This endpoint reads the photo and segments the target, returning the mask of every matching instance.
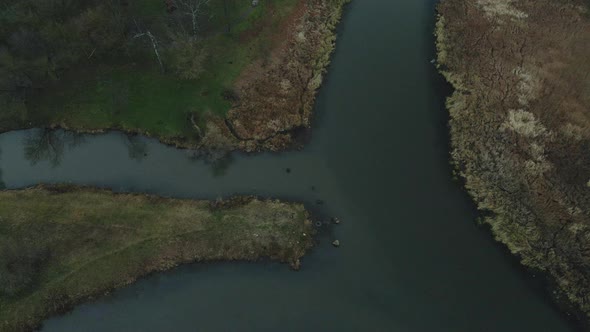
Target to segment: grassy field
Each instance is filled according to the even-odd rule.
[[[311,125],[311,116],[316,94],[325,74],[336,39],[335,30],[347,0],[262,0],[253,8],[250,0],[210,0],[198,17],[196,30],[183,4],[205,0],[169,1],[179,6],[174,11],[161,0],[108,1],[90,0],[84,3],[71,0],[4,0],[8,3],[0,8],[0,45],[7,45],[0,49],[0,132],[33,127],[53,128],[60,127],[80,132],[98,132],[114,129],[156,137],[163,142],[181,147],[211,150],[277,151],[297,146],[297,133]]]
[[[108,191],[62,186],[10,191],[0,191],[0,331],[20,331],[34,329],[47,316],[68,310],[75,304],[127,284],[151,272],[168,269],[182,263],[195,261],[238,260],[255,260],[261,257],[269,257],[298,267],[300,257],[311,247],[313,229],[303,205],[243,198],[215,202],[167,199],[147,195],[115,194]]]

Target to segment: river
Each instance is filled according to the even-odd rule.
[[[2,181],[9,188],[19,188],[40,183],[67,182],[105,187],[120,191],[139,191],[168,196],[212,199],[242,193],[302,201],[322,214],[338,216],[343,222],[318,236],[320,243],[302,262],[302,270],[294,272],[284,265],[266,262],[194,264],[155,274],[105,297],[77,307],[71,313],[45,321],[43,331],[286,331],[297,330],[424,331],[570,331],[574,329],[547,298],[539,278],[525,272],[503,247],[493,241],[490,231],[476,224],[477,212],[458,182],[453,181],[448,159],[447,115],[443,106],[448,89],[430,61],[434,56],[432,31],[435,17],[435,0],[355,0],[346,10],[332,64],[316,103],[316,116],[311,141],[303,151],[278,154],[236,155],[222,168],[191,158],[191,152],[168,147],[146,137],[130,140],[120,133],[66,139],[53,160],[34,162],[26,147],[39,131],[20,131],[0,135]],[[340,249],[330,246],[331,239],[340,239]]]

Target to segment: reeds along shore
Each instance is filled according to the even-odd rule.
[[[555,296],[560,301],[572,303],[588,317],[590,313],[590,156],[590,77],[590,61],[590,24],[588,4],[582,1],[492,1],[482,0],[474,1],[446,0],[439,3],[436,30],[439,70],[456,89],[447,100],[451,136],[452,160],[458,172],[465,180],[466,188],[482,211],[486,211],[484,222],[489,224],[497,240],[505,244],[527,266],[544,271],[556,282]]]

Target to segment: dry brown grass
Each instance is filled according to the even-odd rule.
[[[458,170],[465,179],[467,188],[481,209],[493,212],[493,217],[486,218],[497,238],[522,258],[524,264],[547,271],[555,280],[563,294],[586,314],[590,314],[590,190],[587,185],[590,175],[590,24],[585,3],[577,0],[464,1],[460,0],[443,0],[439,6],[440,17],[437,27],[439,68],[457,90],[446,102],[451,116],[452,156]]]
[[[240,148],[247,150],[267,149],[274,150],[284,149],[293,143],[293,132],[300,128],[306,128],[310,125],[312,110],[317,90],[320,86],[335,43],[335,28],[340,19],[344,4],[349,0],[306,0],[300,2],[289,18],[280,25],[272,38],[274,44],[269,52],[269,57],[250,64],[234,85],[239,98],[230,110],[227,117],[227,124],[233,133],[240,141]]]

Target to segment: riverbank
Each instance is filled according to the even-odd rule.
[[[14,13],[30,11],[32,18],[1,21],[0,40],[9,45],[0,61],[0,105],[5,111],[0,116],[0,132],[32,128],[61,128],[82,133],[95,133],[116,130],[153,137],[165,143],[179,147],[212,150],[276,151],[298,146],[297,137],[302,130],[309,129],[315,96],[330,60],[336,39],[335,30],[347,0],[312,1],[296,0],[260,1],[256,7],[250,7],[250,2],[211,2],[202,10],[210,15],[199,16],[200,29],[187,36],[186,19],[181,8],[167,9],[162,1],[146,1],[142,4],[75,6],[67,9],[68,17],[58,27],[74,30],[68,38],[52,31],[37,34],[31,31],[58,29],[54,26],[41,28],[53,20],[39,4],[12,3],[4,10]],[[158,43],[153,46],[159,62],[154,62],[152,44],[139,42],[148,31],[155,36]],[[64,55],[60,58],[51,47],[61,43]],[[101,42],[86,46],[88,36]],[[113,22],[109,15],[117,16]],[[28,49],[38,47],[34,52]]]
[[[590,315],[590,196],[590,156],[587,151],[590,144],[590,85],[588,55],[590,51],[590,25],[588,4],[583,1],[558,2],[550,1],[494,1],[480,0],[470,3],[453,0],[441,1],[438,7],[439,16],[436,28],[439,70],[456,90],[446,103],[450,114],[451,156],[457,171],[465,180],[465,186],[481,210],[486,212],[482,220],[490,225],[495,237],[519,257],[524,265],[547,272],[557,284],[554,296],[558,301],[567,301],[576,305],[586,316]]]
[[[312,247],[314,230],[303,205],[269,200],[262,201],[252,197],[239,197],[223,201],[203,201],[172,199],[136,194],[116,194],[105,190],[60,185],[56,186],[42,186],[21,190],[0,191],[0,331],[20,331],[33,330],[48,316],[70,310],[74,305],[131,283],[137,279],[153,272],[170,269],[182,263],[195,262],[238,260],[254,261],[264,257],[289,264],[294,268],[299,268],[301,257]]]

